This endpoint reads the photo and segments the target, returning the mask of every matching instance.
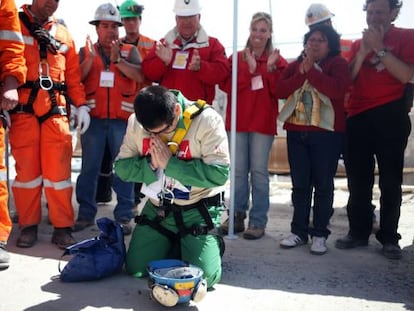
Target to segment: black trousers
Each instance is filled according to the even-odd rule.
[[[106,144],[104,155],[101,166],[101,170],[98,179],[96,198],[96,202],[108,202],[112,200],[112,193],[113,171],[113,164],[112,159],[108,145]],[[143,196],[140,192],[143,183],[134,183],[135,200],[135,204],[139,204],[140,200]]]
[[[374,180],[375,161],[377,162],[379,177],[379,187],[381,192],[380,201],[380,228],[375,237],[382,243],[397,243],[401,236],[397,233],[402,197],[402,191],[401,187],[403,178],[404,154],[411,128],[411,123],[403,99],[369,110],[347,119],[346,152],[345,160],[348,179],[349,197],[347,208],[350,230],[349,234],[355,238],[362,239],[368,239],[372,229],[372,199]]]

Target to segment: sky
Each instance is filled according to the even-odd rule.
[[[360,37],[361,31],[366,27],[365,14],[362,10],[364,0],[277,0],[238,0],[237,49],[242,49],[247,39],[251,16],[258,11],[269,12],[273,16],[274,32],[273,37],[274,45],[280,49],[282,55],[286,58],[295,58],[301,51],[303,36],[306,32],[307,28],[304,23],[305,13],[310,4],[316,2],[324,3],[335,15],[332,20],[335,28],[345,38],[354,39]],[[57,18],[63,18],[75,40],[78,49],[83,46],[87,34],[91,35],[92,39],[96,40],[95,27],[87,23],[94,18],[94,12],[99,5],[108,2],[120,5],[124,0],[60,0],[58,9],[55,14]],[[201,23],[209,35],[218,38],[225,47],[228,55],[232,54],[234,46],[233,14],[234,0],[200,0],[202,6]],[[173,9],[174,0],[136,0],[139,4],[144,5],[143,18],[141,28],[141,33],[159,41],[175,24]],[[395,24],[401,27],[414,28],[414,0],[404,0],[404,5]],[[31,0],[16,0],[16,4],[19,8],[24,3],[31,3]]]

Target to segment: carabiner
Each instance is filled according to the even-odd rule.
[[[47,62],[45,61],[41,61],[39,64],[39,84],[42,89],[48,91],[53,88],[53,82],[49,74],[49,66]],[[44,70],[42,69],[45,69],[45,73]],[[44,68],[43,67],[44,64]]]

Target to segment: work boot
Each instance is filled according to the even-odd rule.
[[[72,230],[69,226],[64,228],[55,228],[52,237],[51,242],[55,244],[61,249],[63,249],[76,243],[76,241],[71,234]]]
[[[402,251],[398,243],[384,243],[381,252],[386,258],[391,259],[395,259],[397,260],[402,258]]]
[[[359,239],[354,237],[349,234],[348,234],[342,238],[337,239],[335,243],[335,247],[339,249],[350,249],[358,247],[363,247],[368,245],[368,239]]]
[[[234,224],[234,233],[237,233],[244,232],[245,228],[243,215],[239,213],[235,213]],[[226,235],[228,234],[229,226],[229,218],[227,218],[222,225],[221,225],[219,230],[221,234]]]
[[[247,230],[243,233],[243,238],[249,240],[254,240],[259,239],[264,236],[265,232],[265,229],[254,226],[249,226]]]
[[[8,268],[9,266],[10,255],[8,253],[5,249],[5,242],[0,242],[0,270],[3,270]]]
[[[17,240],[16,245],[17,247],[24,248],[29,248],[33,246],[36,242],[37,240],[37,236],[38,226],[36,225],[32,225],[21,229],[20,235]]]

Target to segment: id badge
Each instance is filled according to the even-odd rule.
[[[264,87],[263,80],[261,75],[257,76],[256,76],[251,79],[251,88],[253,91],[261,89]]]
[[[102,71],[100,75],[100,81],[99,86],[102,87],[110,88],[114,87],[114,79],[115,77],[114,72],[106,71]]]
[[[175,55],[174,61],[172,67],[172,68],[177,69],[186,69],[188,57],[189,57],[189,52],[187,51],[178,51]]]

